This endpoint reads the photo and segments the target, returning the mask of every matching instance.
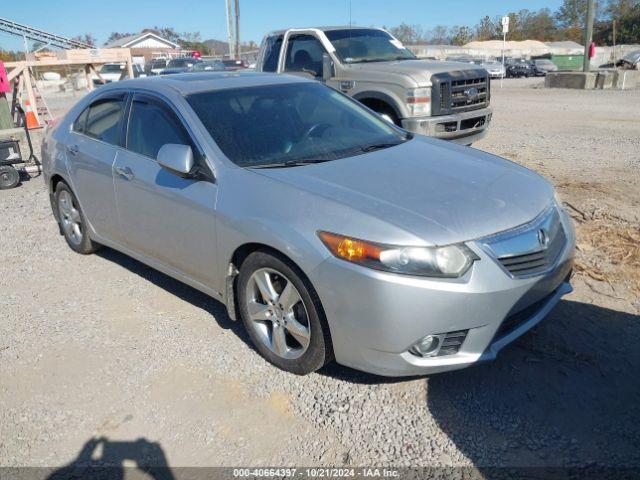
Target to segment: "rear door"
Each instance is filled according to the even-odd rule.
[[[128,123],[126,129],[126,149],[118,151],[114,165],[114,184],[120,224],[128,247],[161,263],[205,285],[213,286],[215,277],[215,207],[217,195],[217,187],[195,141],[174,109],[164,101],[154,96],[134,93],[128,111]],[[159,149],[166,143],[191,145],[196,163],[210,175],[211,179],[195,178],[183,178],[161,167],[156,160]]]
[[[122,141],[122,124],[126,93],[110,93],[99,98],[90,104],[76,119],[67,138],[67,155],[72,185],[87,219],[98,235],[107,239],[118,241],[122,238],[119,230],[113,186],[112,168],[116,153]]]

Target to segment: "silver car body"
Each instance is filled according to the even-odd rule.
[[[185,99],[188,93],[245,86],[309,82],[299,77],[259,73],[205,73],[122,81],[86,95],[46,137],[43,146],[44,179],[52,193],[55,181],[65,180],[75,193],[86,216],[91,237],[200,290],[227,305],[233,319],[233,253],[262,244],[284,254],[304,272],[317,291],[327,317],[337,363],[386,376],[424,374],[460,368],[492,357],[504,346],[538,323],[570,288],[569,282],[575,239],[573,224],[554,198],[553,187],[538,174],[494,155],[420,135],[398,146],[325,163],[294,168],[251,169],[238,167],[221,152]],[[137,92],[158,97],[177,113],[216,178],[209,181],[182,178],[165,171],[155,162],[123,149],[72,132],[71,123],[91,101],[114,92]],[[463,242],[480,258],[461,278],[450,279],[417,277],[373,270],[335,258],[315,234],[320,229],[387,244],[428,247]],[[411,345],[425,335],[442,335],[464,331],[463,343],[453,353],[423,358],[408,352]],[[524,260],[544,254],[548,261],[529,264]],[[510,272],[514,264],[522,270]]]
[[[506,74],[506,70],[504,66],[503,66],[501,62],[493,61],[486,62],[480,63],[480,66],[486,70],[489,74],[491,78],[503,78]]]

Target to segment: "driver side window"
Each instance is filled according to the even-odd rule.
[[[322,74],[323,54],[325,50],[318,39],[314,36],[304,34],[291,37],[288,43],[285,64],[285,71],[290,72],[305,72],[319,78]]]

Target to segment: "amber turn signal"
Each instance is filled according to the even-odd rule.
[[[357,262],[369,259],[372,260],[379,260],[380,256],[381,248],[375,245],[356,239],[327,232],[318,232],[318,236],[329,250],[337,257],[353,262]]]

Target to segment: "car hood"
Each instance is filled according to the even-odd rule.
[[[391,73],[409,75],[418,85],[425,85],[431,83],[431,75],[439,73],[449,73],[455,77],[455,72],[460,71],[477,70],[481,71],[484,69],[474,64],[468,64],[460,62],[452,62],[421,60],[399,60],[401,61],[358,63],[350,65],[354,69],[369,73],[380,73],[389,74]]]
[[[400,145],[370,153],[323,163],[287,168],[257,169],[253,171],[367,215],[393,225],[431,245],[440,245],[471,240],[506,230],[531,221],[553,202],[554,191],[550,184],[539,175],[504,159],[470,148],[449,144],[443,141],[418,137]],[[357,235],[358,231],[341,231],[345,234]],[[316,210],[322,215],[320,200]],[[359,220],[354,216],[353,225]]]

